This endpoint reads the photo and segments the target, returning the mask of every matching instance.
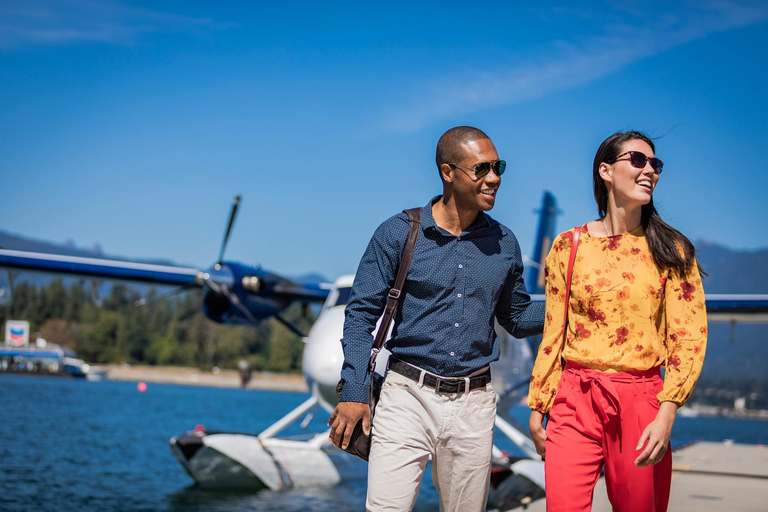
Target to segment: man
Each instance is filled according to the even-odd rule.
[[[373,425],[368,482],[367,511],[413,509],[427,462],[431,455],[433,480],[439,493],[441,511],[484,511],[487,500],[497,396],[490,385],[490,363],[498,359],[499,350],[494,329],[494,318],[516,338],[543,332],[544,305],[532,304],[525,290],[520,249],[513,232],[483,213],[493,208],[505,166],[488,136],[479,129],[465,126],[449,129],[438,141],[436,160],[444,191],[423,208],[421,229],[388,346],[392,354]],[[373,332],[395,278],[409,228],[408,215],[401,213],[385,221],[375,232],[360,263],[347,308],[342,342],[345,358],[341,374],[344,383],[340,401],[330,419],[332,443],[346,447],[355,424],[362,418],[366,434],[370,428],[367,366],[373,341]]]

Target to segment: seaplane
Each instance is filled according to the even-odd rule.
[[[223,260],[240,202],[239,196],[234,200],[217,262],[206,270],[101,259],[75,257],[0,249],[0,267],[174,286],[176,292],[198,289],[203,293],[203,312],[213,321],[224,324],[255,325],[271,316],[302,338],[305,343],[301,368],[311,396],[260,433],[208,431],[200,427],[170,438],[170,450],[193,480],[203,488],[223,488],[288,490],[301,487],[333,485],[345,480],[366,478],[366,463],[334,447],[328,440],[328,427],[317,428],[312,421],[318,410],[332,411],[337,402],[335,391],[343,359],[341,343],[345,307],[351,292],[353,275],[341,276],[332,283],[299,282],[261,268]],[[492,365],[493,385],[499,396],[496,427],[515,447],[513,454],[494,446],[490,502],[495,509],[508,510],[544,497],[544,467],[525,429],[516,423],[510,412],[525,396],[538,339],[515,339],[497,325],[496,332],[501,351],[500,360]],[[526,259],[526,282],[533,301],[543,301],[544,275],[542,263],[552,244],[558,210],[555,197],[548,191],[543,194],[532,257]],[[707,295],[707,308],[711,320],[727,322],[768,321],[768,295]],[[323,305],[308,334],[283,317],[284,310],[294,303]],[[281,436],[291,425],[299,424],[305,433],[298,436]],[[386,350],[377,358],[377,373],[386,372]]]

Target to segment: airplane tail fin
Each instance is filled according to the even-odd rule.
[[[557,208],[557,203],[553,194],[547,190],[543,195],[541,207],[538,211],[539,215],[539,219],[536,236],[532,252],[526,263],[528,267],[527,273],[525,279],[529,294],[544,294],[544,262],[554,240],[555,232],[556,217],[559,212]]]

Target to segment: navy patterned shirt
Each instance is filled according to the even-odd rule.
[[[523,281],[523,265],[519,245],[512,231],[482,212],[459,237],[437,226],[432,215],[432,204],[441,199],[438,195],[423,208],[421,229],[410,268],[394,321],[392,336],[386,346],[397,358],[443,377],[464,376],[499,359],[499,349],[494,328],[494,317],[512,335],[519,338],[542,333],[544,320],[544,305],[531,302]],[[372,333],[385,307],[387,295],[393,285],[410,225],[407,214],[400,213],[383,222],[375,232],[361,260],[346,309],[342,343],[345,357],[341,375],[344,383],[340,401],[369,402],[369,378],[367,367],[373,343]]]

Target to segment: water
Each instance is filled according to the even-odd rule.
[[[62,378],[0,375],[0,399],[4,409],[0,421],[0,511],[166,511],[170,512],[309,511],[360,511],[365,505],[365,480],[346,482],[336,486],[280,492],[265,491],[254,493],[213,492],[197,488],[172,455],[168,446],[169,438],[201,424],[210,429],[260,432],[281,415],[306,400],[306,394],[150,384],[146,392],[139,393],[135,383],[109,381],[96,383]],[[763,444],[768,442],[768,422],[719,418],[681,418],[677,419],[672,442],[674,447],[701,439],[718,441],[728,438],[738,442]],[[415,510],[421,512],[438,511],[437,495],[427,473]],[[527,409],[521,408],[514,413],[520,420],[527,421]],[[320,413],[312,424],[319,425],[327,421],[327,414]],[[510,448],[497,437],[502,448]]]

